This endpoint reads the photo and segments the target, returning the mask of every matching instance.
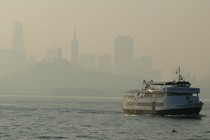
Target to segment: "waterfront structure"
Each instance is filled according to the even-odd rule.
[[[101,72],[111,73],[112,69],[112,67],[111,56],[109,55],[99,55],[97,61],[97,70]]]
[[[73,39],[71,43],[71,63],[77,65],[78,65],[78,56],[79,58],[78,50],[79,44],[76,37],[76,28],[74,28],[74,32]]]
[[[96,69],[96,58],[94,54],[88,53],[89,54],[80,55],[79,60],[80,60],[79,63],[79,67],[80,65],[83,69],[91,71],[95,71]]]
[[[129,69],[131,67],[133,60],[133,39],[129,36],[118,36],[115,40],[114,57],[114,61],[115,69],[116,73],[125,74],[130,74]]]
[[[22,23],[20,22],[15,22],[13,32],[12,50],[14,54],[13,54],[15,61],[25,61],[26,57],[24,47],[23,30]]]

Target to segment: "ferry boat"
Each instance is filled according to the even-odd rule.
[[[126,92],[126,94],[123,98],[123,104],[122,108],[125,114],[142,114],[163,115],[194,115],[199,114],[202,108],[203,104],[199,99],[200,88],[190,87],[191,86],[190,82],[184,80],[184,79],[185,78],[180,75],[180,67],[179,67],[177,72],[176,73],[178,76],[177,81],[165,82],[155,82],[151,81],[147,82],[144,79],[142,86],[144,88],[140,89],[130,90]]]

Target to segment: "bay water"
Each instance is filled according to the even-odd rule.
[[[62,139],[75,140],[79,139],[102,140],[130,140],[128,139],[137,140],[157,139],[192,140],[203,139],[210,140],[210,99],[201,99],[204,104],[202,111],[200,113],[200,117],[196,118],[180,117],[170,117],[146,115],[125,115],[122,111],[122,97],[95,97],[73,96],[36,96],[18,95],[12,96],[0,95],[0,140],[46,140],[58,140]],[[177,132],[175,133],[171,132],[174,128]]]

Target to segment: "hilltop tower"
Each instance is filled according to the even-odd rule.
[[[76,36],[76,28],[74,28],[74,32],[73,39],[71,43],[71,60],[72,64],[78,65],[78,42]]]
[[[23,34],[23,30],[22,23],[20,22],[15,22],[13,32],[13,37],[12,46],[12,50],[14,53],[14,57],[15,55],[16,59],[20,60],[24,60],[26,56],[25,55],[24,45]]]
[[[118,36],[115,40],[114,57],[114,63],[116,72],[122,74],[129,74],[130,72],[130,68],[132,64],[133,60],[133,39],[129,36]]]

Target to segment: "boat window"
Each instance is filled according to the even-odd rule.
[[[145,93],[142,93],[138,92],[137,95],[137,97],[141,97],[145,96]]]
[[[134,102],[126,102],[126,105],[129,106],[133,106],[134,104]]]
[[[140,102],[136,103],[136,106],[152,106],[152,103],[143,102],[139,103]],[[158,103],[156,103],[156,106],[163,106],[165,104],[162,102]]]
[[[161,106],[161,107],[165,104],[162,102],[158,103],[156,103],[156,106]]]
[[[191,96],[196,96],[197,98],[198,94],[199,93],[195,93]]]
[[[164,97],[163,96],[163,94],[157,93],[153,94],[153,97],[158,98]]]
[[[190,85],[188,84],[186,84],[186,87],[190,87]]]
[[[136,103],[136,106],[151,106],[151,103],[141,102],[142,103],[138,103],[140,102]]]
[[[167,96],[192,96],[191,92],[190,94],[188,93],[180,93],[182,94],[178,93],[167,93]]]

